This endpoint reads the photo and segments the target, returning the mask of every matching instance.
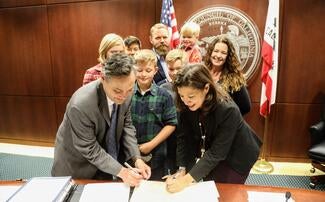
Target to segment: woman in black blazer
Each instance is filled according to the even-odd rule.
[[[179,127],[181,131],[177,138],[177,163],[180,168],[180,170],[166,180],[167,186],[167,190],[171,192],[178,192],[193,182],[197,182],[201,180],[214,180],[215,182],[232,183],[244,183],[252,166],[258,158],[261,142],[255,133],[244,120],[238,107],[228,95],[219,85],[214,82],[208,69],[202,64],[186,65],[178,74],[174,82],[174,89],[177,93],[176,103],[180,113],[180,123]]]

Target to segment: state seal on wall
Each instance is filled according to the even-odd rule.
[[[216,36],[222,34],[226,34],[233,44],[235,48],[236,52],[241,64],[242,70],[248,82],[252,77],[256,71],[260,62],[261,56],[261,39],[259,31],[253,20],[249,16],[239,9],[228,6],[220,5],[215,6],[200,10],[190,17],[186,22],[194,22],[200,25],[201,30],[200,34],[199,45],[203,51],[203,55],[205,55],[205,49],[207,48],[208,44],[212,42]]]

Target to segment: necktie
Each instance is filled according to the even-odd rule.
[[[163,69],[164,74],[165,74],[167,81],[170,80],[169,77],[167,64],[163,56],[160,56],[160,63]]]
[[[117,108],[116,104],[113,104],[111,116],[110,125],[108,130],[107,131],[106,138],[106,142],[107,152],[115,159],[117,159],[117,149],[116,134],[117,116]]]

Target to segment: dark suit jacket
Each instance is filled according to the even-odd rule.
[[[248,90],[247,89],[245,86],[242,86],[239,90],[229,94],[232,98],[239,108],[242,115],[244,115],[251,111],[251,102]]]
[[[158,56],[157,59],[157,64],[158,70],[156,74],[154,76],[154,80],[157,85],[160,85],[166,82],[166,76],[165,74],[160,60]]]
[[[64,118],[57,132],[55,146],[54,161],[52,171],[52,176],[70,176],[81,179],[90,179],[94,178],[95,174],[99,170],[105,173],[109,173],[116,176],[122,167],[122,165],[108,154],[105,150],[105,135],[110,123],[107,100],[103,87],[100,80],[96,80],[78,89],[72,96],[67,106]],[[118,106],[118,115],[116,137],[117,142],[120,148],[123,148],[124,155],[129,159],[136,156],[140,156],[135,135],[135,129],[132,123],[130,112],[130,98],[123,104]]]
[[[208,113],[203,124],[206,132],[206,152],[199,162],[195,164],[195,159],[198,155],[200,148],[201,133],[199,125],[199,115],[198,111],[193,112],[188,110],[180,113],[180,127],[182,132],[178,134],[177,143],[177,162],[178,166],[185,166],[193,178],[198,181],[207,176],[221,161],[225,161],[235,170],[240,173],[245,173],[249,171],[257,159],[258,159],[261,142],[249,125],[243,119],[237,106],[233,101],[228,101],[230,102],[216,103],[216,109]]]

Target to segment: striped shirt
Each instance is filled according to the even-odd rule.
[[[87,85],[86,84],[91,82],[92,81],[96,80],[102,76],[101,72],[102,70],[102,66],[101,64],[97,64],[97,65],[86,70],[83,80],[83,85]]]

